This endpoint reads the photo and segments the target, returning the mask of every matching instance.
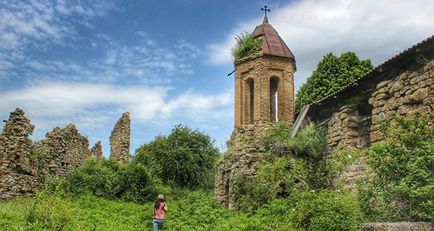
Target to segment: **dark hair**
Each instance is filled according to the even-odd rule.
[[[161,203],[164,203],[164,199],[158,198],[157,198],[154,203],[154,208],[157,209],[158,209]]]

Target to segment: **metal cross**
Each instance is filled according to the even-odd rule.
[[[265,4],[263,8],[260,8],[262,9],[260,10],[265,12],[265,17],[267,17],[267,12],[270,12],[270,8],[269,10],[268,8]]]

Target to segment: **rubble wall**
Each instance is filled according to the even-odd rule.
[[[130,130],[131,132],[130,123],[130,116],[129,112],[125,112],[115,125],[110,137],[111,153],[110,158],[115,160],[121,163],[128,163],[130,155],[129,151],[130,147]]]

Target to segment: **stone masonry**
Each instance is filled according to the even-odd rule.
[[[331,149],[339,148],[343,149],[354,148],[363,148],[382,139],[379,126],[382,121],[391,121],[395,116],[410,117],[416,113],[425,114],[432,114],[434,110],[434,36],[410,48],[377,67],[369,73],[363,76],[342,90],[310,105],[307,115],[307,119],[325,127],[327,131],[328,144]],[[334,179],[336,183],[352,188],[356,180],[368,173],[368,169],[363,159],[358,159]]]
[[[286,59],[268,56],[263,56],[236,64],[235,77],[235,126],[238,127],[248,124],[263,124],[267,122],[271,122],[270,107],[270,84],[273,77],[278,80],[278,110],[278,120],[292,123],[294,119],[294,88],[293,75],[295,71],[295,66],[293,61]],[[250,84],[253,84],[253,91],[250,90]],[[253,93],[253,96],[249,95]],[[251,99],[253,102],[249,102]]]
[[[29,137],[33,133],[34,126],[30,124],[30,120],[24,116],[24,110],[17,109],[11,113],[9,119],[6,123],[0,136],[0,199],[7,199],[14,198],[18,196],[25,196],[34,195],[39,187],[40,188],[48,176],[54,176],[63,177],[67,175],[76,168],[80,166],[90,155],[87,137],[81,136],[73,123],[64,128],[56,128],[52,131],[46,134],[46,139],[33,143]]]
[[[125,112],[122,116],[117,122],[111,134],[110,139],[111,151],[110,158],[115,160],[121,163],[126,163],[129,161],[130,153],[129,155],[130,143],[130,130],[131,132],[130,123],[130,116],[129,112]]]
[[[223,205],[232,209],[236,208],[235,199],[235,188],[236,182],[239,177],[252,177],[256,174],[257,166],[261,163],[265,161],[265,155],[264,157],[265,148],[258,139],[258,135],[262,129],[252,125],[248,125],[241,128],[236,128],[232,134],[231,141],[227,152],[221,161],[217,164],[217,172],[215,180],[215,194],[216,200],[220,202]]]
[[[35,148],[41,152],[47,152],[44,160],[46,166],[42,169],[43,175],[66,176],[72,171],[81,165],[85,160],[91,156],[88,139],[80,134],[74,124],[70,124],[63,128],[55,128],[50,132],[46,134],[46,139],[35,143]]]
[[[30,124],[30,120],[24,116],[24,111],[18,108],[16,110],[10,113],[10,117],[6,123],[0,136],[0,199],[4,199],[13,198],[19,195],[33,195],[40,181],[36,174],[35,162],[31,157],[32,141],[28,138],[33,132],[34,126]]]
[[[369,102],[372,106],[372,122],[370,138],[372,143],[373,142],[380,140],[382,136],[378,130],[379,124],[382,120],[389,121],[395,116],[407,117],[416,114],[414,113],[427,114],[433,113],[434,109],[434,60],[432,60],[421,67],[414,69],[406,70],[392,79],[383,81],[377,84],[374,92],[369,99]]]
[[[339,111],[333,114],[331,119],[328,123],[327,135],[328,139],[328,146],[331,148],[357,147],[359,148],[366,147],[369,142],[369,132],[367,129],[367,123],[369,123],[370,117],[363,117],[359,115],[356,105],[351,104],[349,105],[345,105],[340,108]]]
[[[101,141],[99,141],[91,148],[90,153],[91,151],[91,156],[95,158],[96,158],[96,159],[99,163],[102,159],[103,158],[102,145]]]

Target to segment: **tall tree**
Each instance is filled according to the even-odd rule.
[[[345,52],[338,57],[330,53],[324,56],[317,66],[317,68],[302,86],[301,86],[296,95],[296,110],[300,110],[302,107],[315,101],[323,98],[340,90],[359,77],[373,69],[373,67],[370,60],[360,60],[354,52]]]
[[[163,182],[173,186],[192,188],[209,188],[213,187],[214,173],[215,164],[219,155],[218,149],[214,147],[212,139],[206,134],[197,130],[192,130],[185,126],[177,125],[169,136],[159,136],[147,144],[142,145],[136,152],[133,163],[140,163],[150,168],[151,174],[159,177]]]

